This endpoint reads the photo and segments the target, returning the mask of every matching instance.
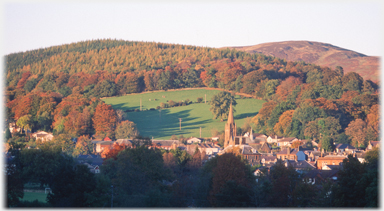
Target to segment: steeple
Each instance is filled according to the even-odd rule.
[[[227,146],[232,144],[234,140],[233,139],[237,134],[236,127],[236,123],[234,122],[233,113],[232,102],[230,105],[230,109],[229,111],[227,123],[225,125],[225,134],[224,147],[228,147]]]
[[[234,123],[233,111],[232,104],[231,102],[228,116],[228,121],[226,122],[230,124]]]

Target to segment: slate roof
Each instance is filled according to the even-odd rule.
[[[317,168],[306,161],[305,160],[301,161],[287,160],[285,161],[288,162],[293,168],[298,169],[314,169]]]
[[[275,154],[278,154],[287,155],[288,153],[288,148],[284,148],[286,149],[283,149],[279,152]],[[293,148],[290,148],[290,154],[297,154],[299,151],[295,148],[291,149]]]
[[[340,149],[356,149],[356,148],[348,144],[337,144],[335,147],[335,148]]]
[[[117,139],[115,142],[120,145],[122,144],[127,145],[132,145],[132,140],[128,139]]]
[[[179,144],[179,141],[177,140],[152,140],[152,144],[154,145],[163,146],[167,146],[171,147],[173,143],[178,144]]]
[[[242,154],[260,154],[256,152],[251,151],[254,150],[254,148],[248,145],[243,145]]]

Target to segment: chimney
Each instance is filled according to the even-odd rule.
[[[275,139],[277,140],[277,135],[275,135]]]
[[[290,150],[291,150],[289,146],[287,149],[287,154],[290,155]]]

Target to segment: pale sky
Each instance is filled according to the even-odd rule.
[[[38,1],[27,2],[3,1],[2,6],[3,12],[2,39],[2,55],[87,40],[108,38],[132,41],[150,41],[211,47],[240,46],[247,46],[270,42],[298,40],[314,41],[327,43],[371,56],[382,56],[382,20],[383,4],[378,1],[350,1],[342,2],[314,1],[314,3],[303,1],[273,1],[269,3],[265,1],[241,1],[237,3],[230,1],[223,3],[216,1],[209,1],[205,3],[201,1],[188,1],[182,4],[178,1],[152,2],[138,3],[138,1],[116,1],[109,3],[102,1],[77,3],[72,1],[66,2]]]

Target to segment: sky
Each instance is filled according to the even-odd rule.
[[[102,1],[95,3],[84,1],[77,2],[33,1],[28,2],[18,1],[3,1],[2,5],[3,15],[2,46],[1,51],[2,55],[88,40],[112,38],[133,41],[149,41],[210,47],[247,46],[270,42],[298,40],[314,41],[327,43],[371,56],[380,56],[382,52],[382,4],[377,1],[355,1],[341,2],[313,1],[309,3],[302,1],[243,1],[236,3],[229,1],[224,2],[210,1],[206,3],[202,1],[163,1],[155,2],[145,1],[141,3],[137,1],[113,1],[109,3]]]

